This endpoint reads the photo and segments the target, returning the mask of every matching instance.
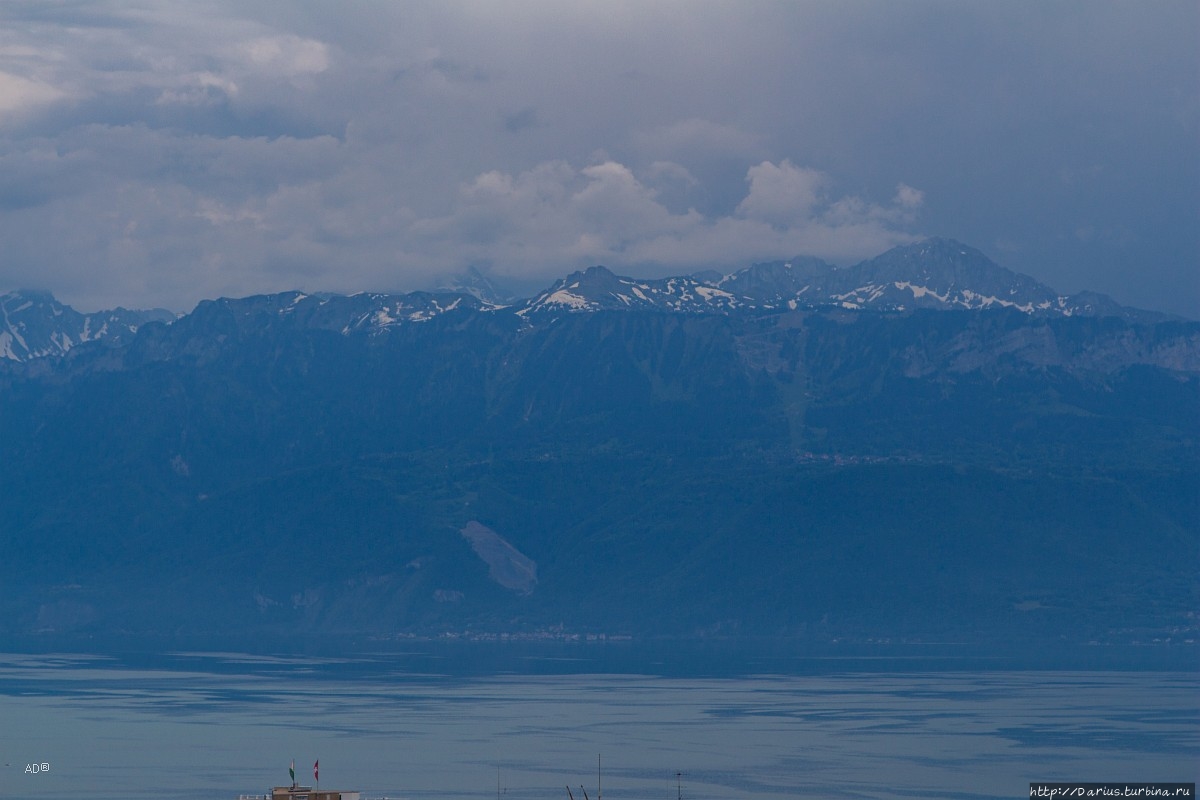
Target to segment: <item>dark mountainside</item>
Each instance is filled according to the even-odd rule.
[[[1200,324],[1121,307],[1100,295],[1063,297],[955,242],[932,239],[840,271],[813,259],[757,265],[734,275],[635,280],[598,267],[569,276],[533,299],[505,307],[482,291],[343,296],[276,295],[206,302],[171,324],[140,317],[116,339],[75,344],[47,357],[0,357],[0,542],[0,634],[108,642],[118,636],[347,638],[367,642],[414,636],[784,637],[791,641],[1136,642],[1195,639],[1200,537]],[[16,342],[33,323],[0,334]]]

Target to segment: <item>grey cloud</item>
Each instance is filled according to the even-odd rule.
[[[1093,287],[1124,300],[1198,315],[1196,218],[1200,218],[1200,168],[1193,154],[1200,126],[1194,38],[1200,14],[1193,3],[958,4],[938,2],[821,4],[465,4],[111,3],[7,3],[0,7],[0,225],[9,255],[0,266],[0,287],[35,280],[82,307],[103,304],[189,306],[204,296],[292,288],[340,290],[415,288],[436,273],[484,263],[514,274],[552,276],[592,258],[632,269],[668,269],[807,252],[842,260],[871,255],[920,231],[1003,245],[1002,261],[1067,291]]]
[[[707,217],[694,210],[676,213],[659,201],[656,190],[623,164],[611,161],[578,169],[562,162],[546,163],[522,174],[486,173],[462,188],[458,207],[447,217],[418,221],[413,227],[431,238],[427,252],[431,262],[447,262],[441,248],[469,242],[477,259],[485,259],[498,271],[508,275],[550,277],[565,269],[592,263],[651,271],[692,266],[731,267],[754,259],[787,257],[801,251],[841,261],[867,257],[915,236],[896,225],[908,221],[920,204],[920,192],[903,186],[892,204],[884,206],[853,196],[829,197],[830,178],[785,162],[756,164],[747,176],[748,192],[737,216]]]
[[[911,237],[875,205],[852,197],[823,200],[821,208],[787,194],[770,197],[770,212],[781,214],[794,202],[789,225],[743,216],[710,219],[693,210],[677,214],[659,201],[655,188],[615,160],[578,168],[563,162],[546,162],[522,173],[486,172],[463,184],[448,215],[422,216],[401,205],[402,193],[385,187],[365,198],[353,176],[357,157],[336,140],[285,141],[209,139],[202,162],[211,167],[204,179],[170,182],[154,178],[171,159],[170,142],[161,132],[144,130],[142,143],[147,152],[162,147],[139,178],[130,174],[95,183],[91,190],[57,198],[38,213],[0,217],[0,232],[31,271],[25,276],[66,280],[93,305],[118,304],[106,276],[117,275],[159,304],[187,308],[179,299],[293,288],[350,290],[394,287],[460,268],[463,263],[489,263],[498,272],[516,277],[552,279],[564,270],[597,263],[644,272],[701,264],[726,268],[753,259],[809,252],[831,258],[864,257]],[[46,236],[48,222],[73,217],[85,222],[52,241]],[[278,184],[253,176],[256,163],[281,180]],[[308,166],[324,159],[336,162],[325,175]],[[840,202],[857,211],[828,215]],[[290,173],[285,165],[293,158],[306,167]],[[749,199],[762,192],[751,179]],[[78,274],[82,262],[89,265],[88,275]],[[805,175],[788,163],[782,168]]]
[[[732,125],[722,124],[699,118],[691,118],[677,121],[648,130],[635,132],[632,137],[636,146],[646,151],[690,159],[715,156],[745,159],[761,154],[766,151],[761,136],[740,129]]]
[[[511,133],[515,133],[527,129],[539,126],[538,116],[535,108],[527,107],[511,114],[504,115],[504,128]]]

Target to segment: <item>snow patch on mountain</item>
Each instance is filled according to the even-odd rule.
[[[658,279],[638,279],[617,275],[601,265],[571,274],[529,299],[514,303],[496,301],[492,283],[475,269],[460,277],[458,289],[400,294],[360,293],[348,296],[291,292],[232,300],[205,301],[196,308],[221,308],[236,318],[238,327],[253,327],[256,315],[265,313],[307,328],[380,335],[397,326],[427,322],[456,311],[511,313],[533,326],[565,314],[652,311],[685,314],[767,313],[824,308],[905,313],[921,310],[1011,310],[1034,316],[1113,316],[1132,322],[1159,322],[1168,316],[1124,307],[1094,291],[1064,296],[1028,276],[1001,267],[979,251],[950,239],[932,239],[896,248],[853,266],[841,268],[808,256],[758,264],[725,275],[712,270]],[[170,312],[113,310],[84,316],[43,292],[11,292],[0,295],[0,358],[18,361],[63,354],[83,343],[103,340],[114,343],[133,336],[146,321],[172,321]]]
[[[0,293],[0,358],[15,361],[23,361],[50,356],[60,356],[81,344],[103,340],[115,343],[136,333],[140,325],[150,321],[172,322],[175,315],[165,310],[133,311],[121,308],[85,315],[59,302],[47,292],[21,290]]]

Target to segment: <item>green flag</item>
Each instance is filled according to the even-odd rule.
[[[294,759],[293,759],[289,768],[289,774],[292,781],[295,782],[295,776]]]

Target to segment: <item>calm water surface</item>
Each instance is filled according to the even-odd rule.
[[[837,661],[787,674],[724,677],[598,674],[539,666],[522,674],[448,674],[391,656],[351,659],[294,659],[228,654],[176,654],[149,660],[58,655],[0,655],[0,797],[27,800],[179,798],[228,800],[288,782],[287,765],[295,758],[298,778],[310,783],[313,761],[320,759],[322,787],[362,790],[364,798],[492,798],[567,798],[566,785],[582,800],[581,783],[595,800],[598,759],[604,798],[703,798],[1027,798],[1029,781],[1195,781],[1200,773],[1200,679],[1192,671],[952,670],[840,670]]]

